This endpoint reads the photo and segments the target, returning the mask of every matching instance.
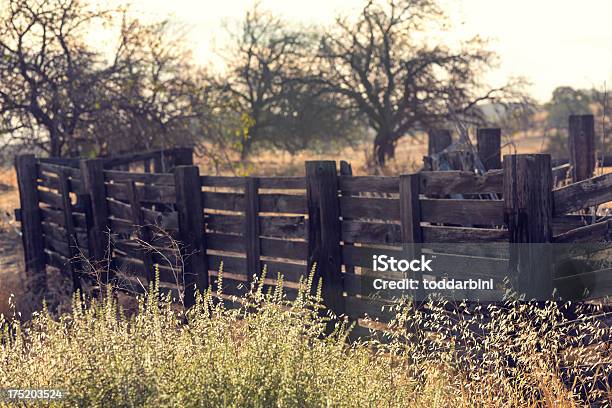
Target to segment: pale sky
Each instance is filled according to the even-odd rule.
[[[498,84],[511,76],[524,76],[532,83],[531,93],[542,102],[549,99],[553,88],[562,85],[587,88],[595,86],[601,88],[606,80],[608,89],[612,87],[612,0],[441,0],[445,10],[451,19],[453,27],[452,38],[466,38],[476,35],[491,39],[490,48],[500,55],[500,67],[489,78],[493,85]],[[224,38],[223,21],[240,20],[255,1],[248,0],[131,0],[132,10],[144,20],[166,18],[171,18],[188,30],[187,39],[197,62],[203,64],[215,59],[214,48],[222,43]],[[260,5],[294,22],[330,24],[337,13],[352,14],[364,3],[360,0],[262,0]],[[124,3],[119,0],[113,0],[117,4]]]

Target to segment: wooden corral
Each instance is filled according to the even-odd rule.
[[[512,269],[518,277],[518,290],[528,294],[536,286],[550,292],[572,286],[575,299],[591,299],[612,294],[612,271],[608,268],[582,270],[577,275],[558,275],[553,264],[542,269],[541,253],[515,251],[510,244],[603,242],[601,249],[612,240],[612,218],[596,213],[594,207],[612,200],[612,174],[588,178],[555,188],[560,170],[552,167],[550,155],[533,154],[499,157],[499,141],[500,131],[489,129],[478,132],[479,152],[485,152],[486,173],[471,170],[427,171],[394,177],[350,175],[350,165],[344,161],[339,169],[335,161],[306,162],[306,177],[229,177],[202,175],[192,163],[192,150],[182,148],[107,159],[39,159],[27,154],[16,157],[21,203],[18,212],[22,227],[27,271],[44,288],[46,265],[58,268],[72,276],[75,289],[93,280],[101,284],[111,282],[125,291],[142,292],[158,270],[162,287],[190,306],[194,301],[194,289],[217,288],[221,268],[224,294],[241,295],[246,291],[250,281],[265,268],[269,284],[274,286],[277,274],[282,274],[289,297],[297,291],[299,281],[314,268],[316,277],[323,278],[323,299],[330,309],[358,320],[366,316],[383,319],[389,316],[380,309],[390,301],[367,297],[366,276],[372,276],[372,254],[383,248],[386,253],[408,249],[437,254],[436,277],[493,277],[500,280]],[[440,243],[461,244],[499,244],[499,252],[439,253],[435,246]],[[431,143],[439,154],[450,145]]]

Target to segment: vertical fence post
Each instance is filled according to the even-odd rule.
[[[308,268],[309,272],[316,264],[315,277],[323,279],[322,296],[326,306],[338,316],[344,313],[343,278],[341,270],[342,261],[341,252],[341,230],[337,171],[335,161],[306,161],[306,170],[307,203],[308,211]]]
[[[146,243],[151,243],[151,234],[149,226],[146,225],[139,192],[133,180],[126,183],[128,199],[130,205],[132,220],[135,228],[137,228],[139,239]],[[148,248],[143,248],[141,257],[143,262],[144,270],[146,276],[149,284],[155,280],[155,273],[151,254]]]
[[[247,177],[245,183],[245,241],[247,269],[247,276],[250,282],[252,275],[260,276],[262,272],[260,258],[261,253],[260,244],[259,206],[259,179],[255,177]]]
[[[440,153],[442,151],[452,144],[451,130],[445,129],[432,129],[428,131],[428,149],[427,156],[424,156],[424,170],[429,171],[433,171],[433,165],[431,157],[432,155]]]
[[[552,242],[553,200],[552,196],[553,182],[550,155],[539,154],[504,155],[503,167],[504,177],[504,216],[508,226],[510,238],[510,271],[516,274],[519,291],[527,295],[528,299],[541,295],[548,296],[552,293],[553,281],[551,260],[548,245],[541,245]]]
[[[448,129],[433,129],[428,132],[428,155],[436,154],[442,151],[446,148],[451,145],[452,141],[451,135],[451,131]]]
[[[350,163],[346,161],[342,160],[341,162],[340,160],[340,176],[352,176],[353,174],[352,167]],[[348,273],[355,273],[355,267],[351,265],[345,265],[345,271]],[[351,244],[343,243],[345,244],[343,245],[353,245]]]
[[[181,147],[179,148],[175,148],[173,153],[174,159],[174,166],[185,165],[193,165],[193,155],[194,149],[191,147]]]
[[[421,249],[419,244],[422,243],[422,231],[420,223],[421,219],[421,212],[419,195],[420,181],[420,177],[418,173],[414,174],[401,175],[399,185],[399,194],[400,215],[402,240],[404,251],[408,252],[409,259],[415,259],[421,256]],[[414,278],[419,281],[419,289],[417,293],[419,298],[423,300],[422,276],[422,272],[415,272]]]
[[[45,255],[37,186],[37,166],[35,156],[30,154],[16,156],[15,163],[20,199],[21,228],[25,259],[25,265],[29,281],[29,286],[33,293],[40,293],[46,289]]]
[[[572,182],[578,182],[592,177],[595,167],[595,138],[594,119],[593,115],[570,115],[569,120],[569,158],[572,171]]]
[[[88,239],[92,251],[91,255],[99,268],[104,271],[102,278],[103,283],[108,283],[111,278],[107,262],[111,257],[111,253],[107,251],[109,239],[108,234],[108,207],[106,199],[106,188],[104,182],[104,159],[81,160],[80,165],[84,186],[90,197],[92,221],[93,227],[88,230]]]
[[[206,242],[204,221],[203,204],[199,171],[198,166],[177,166],[174,170],[176,197],[176,207],[178,212],[179,228],[179,235],[181,243],[181,254],[183,258],[183,275],[185,290],[185,306],[192,306],[195,302],[195,290],[204,291],[208,289],[209,283],[208,273],[209,269],[208,260],[206,252]]]
[[[486,170],[498,169],[502,169],[501,156],[501,129],[497,128],[479,128],[477,131],[477,147],[479,156]]]
[[[76,291],[81,289],[80,281],[78,273],[81,268],[78,261],[78,240],[75,228],[72,207],[72,203],[70,195],[70,184],[68,175],[64,169],[59,174],[59,191],[62,198],[64,222],[66,235],[66,241],[68,245],[68,253],[69,257],[67,265],[73,281],[73,290]]]

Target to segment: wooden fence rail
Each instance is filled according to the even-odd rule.
[[[266,285],[274,285],[277,274],[282,272],[288,296],[294,295],[301,280],[312,270],[323,280],[323,300],[334,312],[360,319],[366,314],[381,317],[380,307],[389,301],[367,297],[369,279],[377,275],[372,269],[372,254],[382,250],[400,254],[407,249],[415,259],[423,253],[436,253],[438,267],[433,276],[468,277],[502,277],[512,269],[519,278],[519,289],[528,294],[536,286],[551,294],[554,287],[585,282],[592,288],[585,298],[611,294],[609,269],[585,270],[583,281],[580,276],[556,276],[554,267],[542,268],[542,252],[518,252],[509,244],[611,242],[610,219],[582,210],[612,200],[611,175],[591,178],[553,190],[553,171],[549,155],[510,155],[503,158],[503,168],[491,170],[482,175],[466,171],[428,171],[396,177],[352,176],[347,162],[340,172],[335,161],[306,162],[306,177],[225,177],[201,175],[184,148],[172,160],[172,173],[147,172],[146,166],[138,172],[112,169],[169,155],[158,153],[139,154],[129,158],[74,161],[42,160],[30,155],[17,156],[16,164],[21,202],[20,214],[27,271],[44,288],[47,264],[70,273],[76,289],[90,275],[80,260],[86,258],[103,272],[99,282],[126,285],[128,290],[141,293],[158,269],[161,286],[190,306],[195,302],[195,290],[218,289],[222,270],[223,292],[232,295],[243,294],[254,276],[266,272]],[[475,244],[463,250],[440,252],[436,244]],[[500,244],[494,251],[481,244]],[[594,289],[593,281],[606,283]],[[496,167],[494,158],[487,165]]]

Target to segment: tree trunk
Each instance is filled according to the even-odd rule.
[[[374,141],[374,153],[377,165],[383,167],[388,159],[394,158],[395,150],[395,145],[393,135],[389,132],[388,132],[382,130],[378,132]]]
[[[49,131],[50,143],[50,157],[61,157],[61,146],[59,136],[59,132],[55,129],[51,128]]]

